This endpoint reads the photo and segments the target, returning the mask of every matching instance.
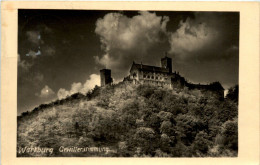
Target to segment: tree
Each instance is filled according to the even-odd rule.
[[[163,121],[160,128],[160,132],[171,136],[171,135],[175,135],[175,130],[172,123],[169,121]]]
[[[226,98],[236,102],[237,104],[238,101],[239,89],[238,85],[234,85],[236,86],[229,88],[228,92],[226,96]]]
[[[198,119],[196,117],[188,115],[178,115],[176,119],[176,129],[177,139],[182,141],[185,145],[190,145],[192,143],[196,136],[197,132],[199,132],[199,128],[200,123]]]
[[[155,133],[153,129],[152,128],[144,127],[139,127],[141,128],[137,128],[134,138],[136,142],[138,147],[141,147],[142,152],[146,155],[150,155],[154,154],[155,146],[159,142],[155,142]]]
[[[201,155],[199,154],[203,154],[203,155],[207,153],[210,145],[211,145],[209,139],[208,141],[208,137],[207,133],[203,132],[205,131],[200,131],[196,136],[194,141],[192,145],[193,147],[193,149],[195,153]]]
[[[223,124],[222,137],[223,135],[223,145],[227,148],[231,150],[237,151],[238,149],[238,126],[237,119],[236,119],[232,121],[228,121]]]

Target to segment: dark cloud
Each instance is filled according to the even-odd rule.
[[[26,72],[33,66],[33,63],[31,63],[25,60],[21,60],[20,57],[19,53],[18,56],[18,68],[20,68]]]
[[[188,18],[180,22],[179,27],[176,32],[172,33],[170,38],[171,48],[170,52],[174,54],[179,57],[179,60],[189,58],[200,58],[203,60],[215,60],[223,57],[225,54],[224,52],[231,47],[238,47],[239,35],[239,17],[238,13],[220,13],[216,12],[214,13],[195,13],[194,18]]]
[[[27,51],[25,55],[28,56],[35,58],[40,55],[49,56],[50,56],[54,55],[56,51],[54,47],[53,46],[53,41],[52,43],[53,37],[53,31],[51,28],[44,24],[40,23],[31,29],[25,32],[27,38],[25,39],[28,41],[24,41],[27,43]]]
[[[48,45],[44,45],[41,47],[42,53],[43,55],[47,56],[51,56],[55,55],[56,51],[54,47]]]
[[[31,50],[25,55],[27,56],[31,56],[29,57],[35,58],[40,55],[41,55],[41,51],[39,50],[36,52],[32,50]]]
[[[41,40],[41,36],[39,31],[27,31],[26,33],[28,40],[29,41],[33,44],[36,44],[37,46],[41,44],[42,43],[44,42]]]
[[[175,32],[171,33],[170,44],[171,42],[171,48],[170,52],[174,58],[174,68],[182,73],[187,78],[191,81],[195,82],[208,83],[214,81],[220,81],[226,89],[227,88],[238,83],[238,71],[239,49],[239,13],[222,13],[216,12],[212,13],[202,12],[195,13],[193,18],[189,17],[179,23],[179,28]]]

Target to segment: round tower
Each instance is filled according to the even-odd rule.
[[[111,75],[111,70],[109,69],[103,69],[101,70],[100,71],[100,76],[101,82],[101,86],[104,86],[108,84],[111,85],[112,81],[113,81]]]

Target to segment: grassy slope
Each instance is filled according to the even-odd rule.
[[[18,154],[18,156],[169,156],[173,157],[190,156],[237,156],[237,103],[230,100],[219,101],[211,93],[198,91],[198,90],[191,91],[184,89],[167,90],[148,86],[138,86],[121,83],[114,86],[103,88],[97,88],[85,96],[79,95],[74,95],[64,100],[41,106],[28,114],[18,118],[18,148],[27,146],[44,147],[53,147],[55,152],[51,155],[44,153],[32,153]],[[113,151],[118,152],[102,153],[87,152],[81,153],[62,153],[58,151],[60,146],[70,147],[74,146],[83,147],[99,146],[108,147]],[[68,136],[72,133],[72,137]]]

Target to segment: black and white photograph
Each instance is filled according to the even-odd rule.
[[[111,10],[25,9],[18,9],[18,33],[17,96],[17,136],[16,157],[23,157],[168,157],[172,158],[193,157],[237,157],[239,152],[238,137],[239,131],[238,127],[239,83],[239,69],[240,11],[199,11]]]

